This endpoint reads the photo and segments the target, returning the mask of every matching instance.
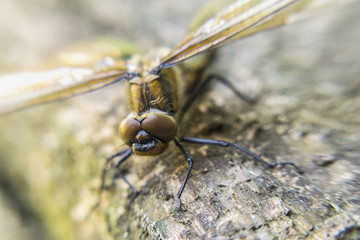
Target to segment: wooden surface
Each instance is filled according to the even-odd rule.
[[[67,101],[28,110],[0,118],[1,137],[0,146],[0,201],[1,205],[0,230],[5,239],[245,239],[357,239],[359,235],[360,208],[359,173],[360,140],[359,57],[359,3],[303,22],[258,34],[221,48],[209,71],[224,75],[243,91],[260,98],[255,105],[248,105],[238,99],[227,88],[215,83],[207,94],[191,108],[181,125],[181,132],[186,136],[220,139],[235,142],[271,161],[292,161],[304,170],[304,174],[299,174],[290,167],[270,169],[235,150],[186,144],[186,148],[194,158],[194,167],[182,197],[184,206],[182,212],[177,209],[176,195],[187,169],[187,163],[178,149],[172,144],[166,153],[156,158],[131,157],[122,168],[128,179],[142,193],[135,199],[129,211],[124,208],[131,192],[122,180],[111,182],[111,174],[107,179],[107,190],[103,193],[101,205],[89,215],[90,211],[97,198],[101,169],[106,157],[120,148],[122,143],[116,133],[117,124],[127,113],[123,86],[119,85]],[[154,1],[154,10],[149,14],[148,7],[133,3],[106,5],[108,14],[103,16],[94,4],[84,5],[57,6],[54,0],[54,6],[40,3],[40,9],[50,9],[42,18],[48,17],[59,24],[73,19],[73,28],[64,28],[58,44],[53,43],[53,49],[60,49],[75,40],[87,39],[98,34],[109,34],[139,42],[146,48],[163,44],[171,46],[185,34],[189,20],[201,6],[201,2],[184,2],[183,6],[164,5],[159,1]],[[34,55],[26,48],[30,59],[51,53],[39,51]],[[2,68],[17,69],[7,61],[1,58]],[[22,49],[14,43],[15,54]],[[130,9],[136,9],[137,17],[132,15]]]

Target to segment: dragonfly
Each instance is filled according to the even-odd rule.
[[[205,21],[200,21],[181,42],[171,50],[160,51],[156,53],[142,56],[136,55],[127,60],[122,59],[106,58],[101,62],[100,66],[90,68],[70,67],[65,67],[38,73],[25,73],[21,76],[14,77],[10,76],[1,81],[0,100],[0,113],[4,114],[38,105],[59,101],[121,82],[125,82],[128,96],[128,104],[131,111],[125,119],[119,124],[119,135],[128,148],[120,151],[107,158],[107,162],[116,160],[114,165],[118,176],[125,181],[133,193],[130,203],[139,193],[126,178],[120,170],[120,165],[132,155],[145,156],[156,156],[164,153],[172,141],[176,144],[184,156],[188,164],[187,171],[177,194],[179,201],[189,178],[193,164],[193,159],[182,143],[210,145],[233,148],[272,168],[281,165],[291,165],[297,168],[293,162],[279,162],[271,163],[235,143],[217,140],[181,136],[179,132],[179,123],[182,117],[198,96],[206,84],[215,79],[230,87],[235,94],[246,101],[252,101],[235,88],[228,80],[217,75],[212,75],[205,78],[201,76],[209,61],[212,50],[224,44],[266,29],[289,23],[295,17],[315,1],[303,0],[237,0],[229,4],[220,10],[216,9]],[[194,67],[190,61],[195,58],[203,59],[201,66]],[[105,169],[101,178],[104,183]],[[186,101],[179,101],[186,97]]]

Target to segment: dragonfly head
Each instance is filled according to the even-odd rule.
[[[151,110],[139,115],[132,113],[125,119],[121,123],[119,126],[119,133],[123,141],[132,148],[133,152],[137,155],[153,156],[161,153],[167,149],[169,142],[173,140],[176,136],[178,128],[176,120],[171,116],[164,112],[158,111],[153,111]]]

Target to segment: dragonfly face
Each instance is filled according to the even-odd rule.
[[[147,155],[151,156],[160,154],[168,148],[168,143],[174,139],[177,133],[178,127],[176,120],[165,112],[160,111],[156,109],[151,109],[144,113],[139,115],[134,112],[130,113],[127,118],[122,121],[119,127],[119,133],[122,139],[126,144],[132,148],[133,152],[137,155]]]

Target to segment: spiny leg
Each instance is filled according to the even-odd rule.
[[[193,160],[189,153],[188,153],[177,138],[174,139],[174,140],[179,149],[180,149],[185,156],[187,161],[188,161],[189,165],[189,166],[186,173],[184,180],[178,192],[177,196],[180,202],[180,208],[181,206],[181,202],[180,198],[188,180],[189,176],[190,173],[193,165]]]
[[[187,137],[182,137],[181,136],[180,141],[190,143],[208,145],[214,145],[224,147],[232,147],[241,151],[250,156],[256,160],[266,165],[271,168],[274,168],[275,166],[284,165],[290,165],[294,167],[298,172],[298,173],[302,173],[303,171],[296,165],[292,162],[288,162],[270,163],[266,161],[252,152],[234,143],[224,141],[208,139],[197,138]]]
[[[115,166],[115,168],[117,172],[117,176],[123,179],[126,184],[128,185],[132,192],[132,195],[129,201],[126,205],[126,208],[129,208],[134,199],[138,196],[139,193],[125,177],[121,172],[120,169],[120,165],[126,160],[134,153],[130,147],[118,160]]]
[[[126,149],[124,149],[119,151],[112,155],[108,157],[107,158],[105,163],[103,169],[101,177],[101,183],[100,192],[102,192],[104,190],[105,186],[105,177],[108,171],[112,166],[109,165],[110,161],[111,161],[116,157],[121,156],[118,161],[117,163],[118,165],[120,160],[121,162],[125,161],[131,154],[132,152],[130,148]],[[130,151],[130,155],[129,154]]]
[[[191,93],[184,105],[179,114],[179,118],[182,119],[183,116],[191,105],[192,105],[196,98],[203,94],[205,88],[212,80],[216,80],[220,82],[226,86],[238,97],[244,101],[250,104],[251,104],[255,103],[257,99],[252,98],[241,92],[228,80],[224,77],[218,74],[212,74],[205,77],[206,78],[202,81],[201,81]]]
[[[114,154],[108,157],[107,156],[106,163],[108,163],[113,159],[118,156],[122,156],[124,154],[129,151],[129,148],[121,150],[120,150]]]
[[[101,179],[101,183],[97,196],[98,194],[97,200],[94,206],[93,205],[93,210],[94,210],[100,205],[101,201],[102,192],[104,191],[105,187],[105,177],[107,173],[112,166],[108,164],[112,161],[111,160],[118,156],[120,156],[126,153],[129,149],[123,149],[110,156],[106,158],[106,162],[104,164],[102,170]]]
[[[129,158],[132,154],[133,153],[131,147],[127,149],[118,151],[118,152],[111,156],[106,159],[106,163],[104,165],[101,177],[101,184],[98,195],[98,199],[97,204],[93,207],[95,208],[100,205],[101,199],[101,194],[102,192],[105,188],[105,177],[111,166],[109,166],[110,161],[119,156],[120,156],[115,165],[116,173],[117,171],[117,176],[123,179],[128,185],[132,191],[133,193],[131,198],[129,202],[126,206],[128,208],[133,200],[135,199],[138,194],[138,193],[135,189],[128,181],[123,175],[120,170],[119,167],[123,162]]]

